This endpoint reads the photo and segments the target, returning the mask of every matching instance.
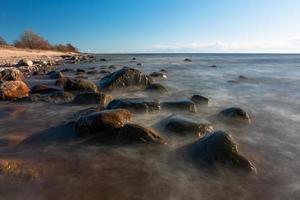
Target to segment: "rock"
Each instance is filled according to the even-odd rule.
[[[192,60],[188,58],[185,58],[184,61],[187,62],[192,62]]]
[[[203,106],[203,105],[208,106],[209,100],[208,98],[200,95],[194,95],[191,97],[191,101],[195,103],[196,105]]]
[[[2,83],[0,87],[0,99],[5,100],[14,100],[25,97],[29,96],[29,92],[30,90],[28,87],[24,82],[20,81],[6,81]]]
[[[215,65],[210,65],[209,67],[214,68],[218,67]]]
[[[250,118],[248,113],[240,108],[235,107],[231,107],[221,111],[218,115],[219,119],[225,122],[237,124],[250,124],[251,122]]]
[[[106,110],[98,112],[94,112],[87,115],[79,118],[75,125],[75,130],[78,135],[83,137],[85,136],[96,135],[100,136],[109,140],[114,139],[115,139],[117,133],[119,129],[125,125],[125,123],[131,119],[131,114],[128,110],[122,109],[118,109],[114,110]]]
[[[33,64],[34,63],[30,60],[26,59],[22,59],[18,62],[17,66],[27,66],[31,67]]]
[[[198,120],[191,119],[187,119],[187,117],[179,115],[174,115],[174,114],[164,119],[160,122],[164,129],[177,135],[178,136],[185,136],[190,135],[200,137],[204,135],[206,133],[214,131],[212,125],[208,122],[204,120],[202,120],[196,119]]]
[[[16,179],[27,181],[37,180],[40,176],[40,171],[36,163],[25,161],[27,160],[13,159],[5,159],[1,158],[0,161],[0,176],[10,177],[10,179],[14,179],[16,182]]]
[[[66,69],[62,69],[61,72],[75,72],[75,70],[70,68],[64,68]]]
[[[76,95],[74,101],[72,101],[76,104],[98,104],[102,107],[104,107],[112,100],[112,96],[104,93],[97,93],[91,92],[88,92],[84,93],[80,93]]]
[[[69,92],[64,92],[61,91],[52,93],[48,96],[47,96],[46,102],[47,101],[53,103],[69,103],[73,101],[74,100],[74,96],[73,94]]]
[[[52,71],[48,73],[49,78],[52,79],[57,79],[65,77],[64,76],[62,72]]]
[[[135,56],[134,58],[133,56],[132,60],[136,60]]]
[[[0,72],[0,81],[23,81],[25,78],[22,72],[19,70],[15,68],[9,68],[5,69],[1,71]]]
[[[36,85],[31,88],[31,93],[34,94],[38,93],[43,94],[47,94],[55,92],[58,92],[62,90],[56,88],[52,88],[48,86],[43,84],[38,84],[40,85]]]
[[[167,77],[167,75],[161,72],[154,72],[150,74],[151,77],[156,78],[166,79]]]
[[[76,72],[81,73],[85,73],[85,70],[83,69],[77,69]]]
[[[103,62],[107,61],[105,58],[101,58],[100,61],[104,61]]]
[[[61,86],[63,86],[65,91],[79,91],[94,92],[98,92],[98,89],[96,85],[92,82],[88,80],[82,79],[73,79],[65,77],[66,78],[61,78],[57,80],[55,84]]]
[[[165,73],[167,73],[167,70],[163,69],[161,69],[160,72]]]
[[[186,146],[182,149],[186,152],[188,160],[198,167],[206,167],[213,166],[217,164],[225,165],[233,168],[248,172],[256,172],[255,168],[249,160],[239,153],[236,144],[228,133],[221,131],[217,131],[212,133],[208,133],[202,138],[193,143]]]
[[[162,102],[161,105],[162,109],[169,110],[185,112],[193,112],[193,113],[197,112],[197,109],[194,103],[190,101],[168,101],[166,102]]]
[[[160,110],[160,106],[159,102],[153,101],[149,101],[142,99],[132,98],[134,99],[117,99],[113,100],[108,104],[107,109],[120,109],[118,108],[126,109],[130,110],[132,112],[143,113],[147,113],[151,112],[158,111]]]
[[[137,66],[142,66],[142,63],[137,63]]]
[[[125,144],[129,145],[130,144],[166,144],[165,140],[157,133],[151,129],[143,127],[139,125],[133,124],[127,124],[123,126],[125,127],[120,128],[116,138],[116,143],[119,144]]]
[[[150,91],[154,92],[165,93],[169,91],[162,85],[158,83],[154,83],[150,85],[146,88],[146,91]]]
[[[107,70],[102,70],[98,73],[103,74],[110,74],[111,72]]]
[[[91,70],[86,73],[88,74],[97,74],[99,72],[96,70]]]
[[[117,71],[106,76],[100,80],[99,84],[101,89],[105,90],[122,89],[131,87],[140,88],[145,88],[150,85],[153,81],[149,76],[143,74],[138,70],[131,68],[124,68],[122,69]]]
[[[114,65],[111,65],[110,64],[109,69],[115,69],[118,68]]]
[[[239,79],[243,80],[247,80],[248,78],[248,77],[241,75],[240,74]]]

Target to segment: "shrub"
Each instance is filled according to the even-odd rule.
[[[50,50],[51,48],[51,46],[49,42],[40,36],[35,33],[31,31],[26,31],[24,32],[23,32],[20,38],[21,39],[14,42],[14,46],[20,48],[38,49],[45,50]]]
[[[6,41],[0,36],[0,46],[3,45],[8,45]]]

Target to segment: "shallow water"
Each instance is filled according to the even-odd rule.
[[[100,72],[100,66],[116,65],[118,69],[124,66],[134,67],[148,74],[163,69],[168,71],[166,80],[157,80],[171,90],[167,96],[154,96],[145,92],[113,93],[113,98],[126,97],[139,97],[163,99],[187,99],[194,94],[200,94],[212,98],[209,108],[200,109],[194,116],[198,118],[208,119],[223,108],[234,106],[241,107],[251,114],[252,124],[248,127],[231,127],[217,122],[213,123],[215,130],[229,130],[237,143],[240,151],[254,163],[257,169],[257,175],[245,176],[237,175],[221,168],[214,174],[199,170],[173,157],[174,150],[196,138],[175,139],[169,138],[162,132],[169,142],[168,147],[109,147],[105,146],[91,147],[79,147],[70,143],[63,142],[58,144],[44,145],[35,148],[31,146],[21,147],[17,146],[23,140],[34,135],[47,135],[45,143],[54,141],[63,134],[71,130],[59,128],[61,125],[71,120],[75,112],[92,106],[57,105],[45,103],[18,103],[0,102],[0,159],[11,159],[34,171],[25,171],[22,175],[29,173],[31,177],[7,176],[0,176],[0,199],[166,199],[218,199],[226,197],[230,199],[300,199],[300,134],[300,101],[300,55],[289,55],[205,54],[155,54],[151,55],[97,55],[98,60],[105,58],[111,60],[106,62],[98,61],[73,65],[60,66],[62,68],[86,68],[94,67]],[[169,111],[151,114],[135,114],[132,121],[152,128],[163,118],[171,114]],[[45,76],[36,76],[26,80],[29,85],[40,83],[54,84]],[[99,74],[91,75],[83,74],[97,83],[103,75]],[[182,62],[187,57],[192,59],[192,62]],[[131,62],[131,57],[137,57],[137,62]],[[240,75],[246,76],[248,79],[239,79]],[[69,76],[74,76],[74,73],[64,73]],[[67,134],[66,140],[73,136]],[[208,67],[217,64],[216,68]]]

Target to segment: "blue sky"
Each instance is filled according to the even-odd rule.
[[[146,52],[300,52],[300,0],[294,0],[84,0],[0,0],[0,35],[10,42],[18,38],[21,32],[29,29],[34,31],[46,38],[52,43],[64,43],[69,42],[79,47],[80,50],[85,51],[108,53]]]

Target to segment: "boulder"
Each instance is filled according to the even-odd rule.
[[[193,112],[193,113],[197,112],[197,109],[194,103],[190,101],[166,101],[161,103],[161,106],[163,110],[167,110],[183,112]]]
[[[98,92],[98,89],[96,85],[92,82],[88,80],[82,79],[73,79],[65,77],[66,78],[59,78],[56,82],[55,84],[64,87],[64,90],[69,91],[79,91],[94,92]]]
[[[87,115],[80,117],[76,123],[75,124],[75,130],[78,135],[82,136],[101,135],[101,137],[106,138],[110,140],[115,138],[119,128],[123,127],[125,123],[131,119],[131,114],[128,110],[122,109],[116,109],[114,110],[106,110],[98,112],[93,112]]]
[[[31,88],[31,93],[34,94],[38,93],[41,94],[50,94],[48,93],[58,92],[62,90],[56,88],[52,88],[48,86],[43,84],[38,84],[40,85],[36,85]]]
[[[160,110],[160,106],[159,102],[154,101],[150,101],[143,99],[133,98],[131,99],[115,99],[110,102],[107,107],[107,109],[117,109],[121,108],[130,110],[132,112],[143,113],[147,113],[151,112],[158,111]]]
[[[161,93],[165,93],[169,91],[161,84],[157,83],[154,83],[150,85],[146,88],[146,91],[156,92]]]
[[[101,106],[99,107],[104,107],[112,100],[112,96],[104,93],[84,92],[86,93],[80,93],[76,95],[73,102],[76,104],[98,104]]]
[[[188,58],[185,58],[184,61],[187,62],[192,62],[192,60]]]
[[[208,133],[203,137],[195,142],[192,143],[186,146],[182,149],[186,154],[187,159],[191,162],[198,167],[208,167],[214,166],[217,164],[225,165],[233,168],[247,172],[251,172],[256,171],[254,166],[249,160],[239,153],[236,144],[228,133],[221,131],[217,131],[212,133]]]
[[[0,72],[0,81],[23,81],[25,78],[22,72],[16,68],[8,68],[6,69],[5,69],[1,71]]]
[[[174,115],[174,114],[164,119],[160,122],[164,129],[171,133],[173,133],[178,136],[185,136],[190,135],[194,136],[201,137],[206,133],[214,131],[212,125],[208,122],[204,120],[195,119],[187,118],[186,116],[178,115]]]
[[[235,124],[250,124],[251,122],[251,120],[248,113],[242,109],[237,107],[232,107],[222,110],[218,115],[219,119],[222,121]]]
[[[33,64],[34,63],[30,60],[26,59],[22,59],[18,62],[17,66],[26,66],[31,67]]]
[[[194,95],[191,97],[191,101],[195,103],[195,104],[199,106],[204,106],[202,105],[208,106],[209,100],[208,98],[200,95]]]
[[[51,93],[48,97],[47,95],[46,101],[53,103],[69,103],[73,101],[74,99],[74,95],[72,93],[68,92],[59,91],[57,92]]]
[[[160,72],[154,72],[149,75],[154,78],[166,79],[167,77],[168,76],[164,73]]]
[[[65,77],[64,76],[62,72],[52,71],[47,74],[48,75],[50,79],[57,79]]]
[[[5,100],[15,100],[20,98],[27,97],[29,94],[30,89],[28,87],[24,82],[20,81],[4,81],[0,86],[0,99]]]
[[[116,138],[116,143],[119,144],[166,144],[165,140],[157,133],[151,129],[150,128],[146,128],[139,125],[133,124],[127,124],[120,128]]]
[[[104,77],[100,80],[99,85],[101,89],[106,90],[122,89],[131,87],[136,88],[145,88],[150,85],[153,81],[149,76],[143,74],[138,70],[131,68],[124,68],[120,70],[119,70]]]

